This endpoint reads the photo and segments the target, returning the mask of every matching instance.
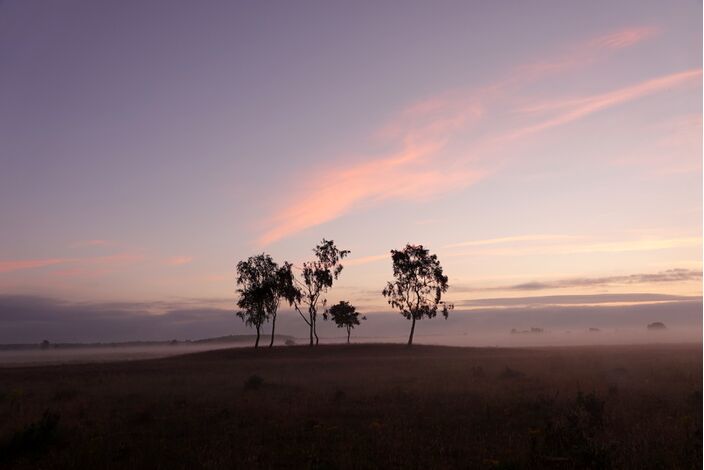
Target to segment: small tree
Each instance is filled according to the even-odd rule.
[[[255,349],[259,344],[261,327],[268,318],[271,311],[274,306],[278,307],[276,284],[278,266],[268,254],[262,254],[250,257],[245,261],[240,261],[237,265],[237,283],[240,287],[237,291],[239,295],[237,305],[241,310],[237,312],[237,316],[241,318],[247,326],[256,328],[256,334]]]
[[[439,308],[446,319],[454,305],[442,301],[442,294],[448,290],[448,277],[444,275],[443,270],[436,255],[432,254],[421,245],[415,245],[407,244],[403,250],[391,250],[393,266],[394,281],[388,283],[382,292],[391,306],[400,310],[401,314],[412,322],[408,345],[412,345],[416,321],[425,318],[432,318],[436,316]]]
[[[356,311],[356,307],[352,306],[348,301],[342,301],[337,304],[333,305],[328,311],[324,313],[324,317],[327,321],[329,315],[338,328],[346,328],[347,334],[347,342],[349,345],[351,331],[355,326],[360,324],[360,313]],[[361,316],[361,320],[366,320],[366,317]]]
[[[339,250],[335,245],[333,240],[324,240],[314,248],[315,260],[302,263],[302,281],[297,281],[298,296],[294,303],[294,307],[309,327],[309,346],[317,345],[319,341],[316,328],[317,314],[320,307],[325,308],[327,301],[325,294],[339,275],[343,268],[341,262],[350,252],[346,250]],[[307,310],[307,316],[303,313],[303,309]]]

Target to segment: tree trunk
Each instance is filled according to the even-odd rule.
[[[416,318],[414,316],[412,319],[412,326],[408,342],[408,346],[411,346],[413,341],[414,331],[416,322]]]
[[[271,348],[273,346],[275,335],[275,328],[276,318],[276,314],[274,314],[272,318],[272,325],[271,338],[269,347]]]
[[[257,336],[256,337],[255,346],[253,347],[258,348],[259,343],[260,339],[260,326],[257,326],[256,329]]]
[[[310,339],[309,346],[311,346],[312,347],[314,345],[313,340],[313,322],[312,315],[310,315],[309,331]]]
[[[351,343],[350,342],[350,335],[351,331],[349,327],[347,329],[347,344]]]
[[[317,347],[319,340],[319,338],[318,338],[316,326],[317,312],[311,309],[310,314],[311,336],[310,342],[310,346],[316,345]],[[313,336],[315,339],[315,343],[313,343]]]

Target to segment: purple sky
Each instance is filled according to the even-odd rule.
[[[301,263],[322,236],[353,252],[331,300],[348,298],[367,311],[388,310],[379,292],[391,273],[388,251],[409,242],[422,243],[438,254],[450,277],[452,301],[555,295],[654,294],[701,297],[702,167],[702,6],[696,1],[489,2],[451,1],[300,2],[68,1],[5,0],[0,3],[0,294],[51,297],[76,302],[192,302],[221,307],[233,304],[234,262],[266,249],[277,259]],[[630,297],[615,303],[652,303]]]

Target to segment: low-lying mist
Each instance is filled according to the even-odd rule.
[[[700,329],[679,327],[653,331],[642,328],[623,328],[585,331],[581,330],[538,331],[534,330],[512,332],[485,330],[476,330],[461,334],[416,334],[414,344],[462,347],[548,347],[680,343],[701,343]],[[56,347],[48,349],[21,349],[0,351],[0,366],[10,366],[105,362],[151,359],[228,348],[253,347],[253,340],[248,337],[246,341],[197,343],[185,342],[174,344],[148,345],[141,346],[125,345],[74,347]],[[380,336],[370,336],[360,334],[351,338],[351,343],[404,343],[408,340],[406,335]],[[275,347],[300,347],[308,344],[308,338],[296,337],[292,339],[275,341]],[[339,332],[332,331],[330,336],[321,336],[320,344],[341,344],[346,342],[346,337],[334,334]],[[263,335],[260,342],[260,348],[267,348],[270,336]]]
[[[0,366],[40,365],[97,362],[107,362],[146,359],[150,359],[231,347],[243,346],[244,344],[236,345],[225,343],[210,343],[203,345],[190,344],[168,345],[126,346],[107,346],[54,348],[46,350],[38,349],[20,349],[0,351]]]
[[[23,343],[31,346],[23,348],[0,347],[0,365],[126,360],[160,357],[227,347],[248,347],[254,345],[253,331],[245,326],[230,310],[214,308],[175,310],[157,315],[97,306],[79,307],[36,300],[19,302],[15,298],[14,303],[0,304],[0,319],[6,327],[0,328],[0,345]],[[454,310],[446,321],[442,316],[417,322],[414,342],[418,344],[476,347],[526,347],[701,342],[702,332],[702,302],[698,300],[615,306],[545,306],[492,309]],[[411,323],[397,313],[361,311],[368,318],[352,331],[351,341],[355,343],[402,343],[407,341]],[[277,320],[277,345],[292,344],[303,345],[308,343],[308,326],[292,311],[281,311]],[[346,332],[321,318],[318,322],[318,333],[322,343],[337,343],[345,341]],[[237,336],[223,342],[196,343],[191,341],[224,336],[233,335]],[[270,324],[265,324],[260,343],[264,348],[269,345]],[[61,343],[100,343],[97,348],[77,347],[63,347]],[[157,345],[134,344],[114,346],[110,342],[162,341]],[[647,327],[653,323],[662,323],[664,328],[653,330]],[[40,349],[39,344],[46,339],[51,348]]]

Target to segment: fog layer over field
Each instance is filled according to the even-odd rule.
[[[702,300],[686,300],[635,305],[581,306],[542,306],[498,308],[456,309],[446,321],[442,317],[418,321],[415,342],[422,344],[465,346],[528,346],[700,342],[702,331]],[[253,333],[229,310],[221,308],[190,308],[172,309],[156,314],[130,304],[69,304],[43,298],[5,297],[0,299],[0,344],[35,343],[48,340],[51,344],[144,341],[186,341],[230,335],[249,335]],[[246,338],[236,342],[147,346],[100,347],[96,349],[79,348],[0,352],[0,363],[95,361],[157,357],[225,347],[250,346],[254,341]],[[397,313],[379,312],[365,312],[367,319],[352,332],[352,342],[405,342],[409,333],[410,322]],[[277,334],[294,336],[296,344],[307,344],[308,326],[292,311],[282,311],[277,321]],[[332,343],[344,341],[345,333],[330,323],[320,320],[318,329],[321,342]],[[668,328],[662,331],[650,331],[645,327],[652,322],[662,322]],[[261,344],[267,345],[271,325],[265,325]]]
[[[237,346],[232,344],[224,343],[212,343],[203,345],[183,344],[173,346],[169,345],[129,346],[77,347],[41,349],[35,349],[31,350],[19,349],[0,351],[0,367],[5,366],[60,364],[99,362],[106,362],[158,358]]]
[[[687,297],[682,300],[626,305],[524,305],[501,307],[456,308],[446,320],[441,317],[419,320],[416,329],[417,340],[427,342],[430,336],[435,343],[443,344],[443,337],[466,337],[466,345],[495,343],[510,344],[526,342],[552,344],[556,338],[564,338],[563,345],[577,340],[594,342],[596,337],[608,342],[652,341],[653,334],[646,334],[646,326],[653,322],[663,322],[669,331],[659,333],[657,337],[689,341],[700,337],[702,326],[702,298]],[[234,308],[192,306],[188,304],[134,303],[75,304],[42,297],[0,296],[0,344],[23,343],[38,343],[44,340],[54,343],[77,343],[147,341],[193,340],[231,335],[249,335],[255,332],[234,315]],[[367,319],[352,332],[352,339],[403,338],[409,333],[410,322],[397,313],[362,311]],[[296,312],[282,309],[277,320],[277,333],[307,339],[308,327]],[[322,340],[344,336],[343,331],[321,318],[317,325]],[[512,329],[522,331],[540,327],[544,333],[509,334]],[[262,333],[270,333],[270,324],[265,324]],[[590,328],[601,330],[588,333]]]

